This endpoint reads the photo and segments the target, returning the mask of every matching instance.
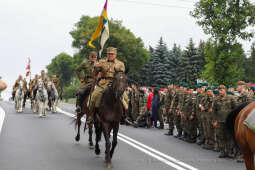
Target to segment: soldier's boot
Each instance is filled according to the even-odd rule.
[[[170,136],[174,135],[173,134],[173,129],[168,129],[170,130],[166,133],[165,134],[165,135]]]
[[[214,147],[213,151],[218,152],[220,152],[219,147],[216,141]]]
[[[184,140],[185,141],[188,137],[188,135],[185,131],[179,139]]]
[[[236,162],[241,163],[245,162],[244,161],[243,155],[242,154],[240,150],[240,148],[237,153],[236,158],[235,157]]]
[[[173,136],[176,138],[180,138],[182,135],[182,131],[180,130],[179,129],[177,135]]]
[[[220,158],[227,158],[228,156],[226,152],[225,151],[221,151],[219,156],[217,157]]]
[[[164,124],[165,123],[161,122],[160,123],[159,129],[164,129]]]
[[[186,141],[189,143],[195,143],[196,141],[196,137],[194,136],[190,136]]]
[[[200,136],[197,141],[198,146],[199,145],[202,145],[205,141],[205,139],[204,138]]]

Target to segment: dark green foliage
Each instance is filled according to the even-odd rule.
[[[53,76],[51,75],[56,74],[60,80],[60,83],[61,87],[69,86],[71,82],[72,78],[74,75],[74,69],[73,58],[69,55],[65,53],[62,53],[56,56],[56,57],[52,59],[51,63],[46,67],[48,71],[48,76]]]

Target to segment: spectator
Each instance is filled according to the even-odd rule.
[[[153,96],[151,104],[152,110],[152,118],[154,123],[154,127],[157,128],[158,114],[159,108],[160,96],[159,92],[160,88],[154,88]]]

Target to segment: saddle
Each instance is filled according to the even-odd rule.
[[[244,126],[245,125],[255,133],[255,109],[251,112],[253,113],[250,113],[244,122]]]

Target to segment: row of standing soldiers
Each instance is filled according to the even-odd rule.
[[[185,83],[181,83],[178,85],[171,84],[165,91],[165,95],[161,95],[160,98],[159,118],[160,124],[163,124],[163,113],[167,118],[167,122],[169,126],[167,135],[173,135],[175,128],[177,132],[175,137],[190,143],[196,143],[202,146],[202,148],[210,150],[219,151],[220,153],[219,157],[222,158],[228,157],[240,159],[241,154],[239,149],[236,145],[230,132],[226,126],[226,119],[230,112],[242,103],[255,100],[254,93],[255,88],[252,88],[248,91],[246,83],[240,80],[237,84],[237,93],[233,87],[227,88],[223,85],[213,87],[208,87],[208,83],[197,83],[196,92],[194,88],[190,87]],[[137,95],[144,97],[140,97],[142,109],[147,104],[145,104],[148,99],[144,101],[145,95]],[[131,96],[131,105],[139,105],[139,97],[136,98],[137,102],[133,102],[135,98]],[[138,109],[138,113],[142,111]]]

